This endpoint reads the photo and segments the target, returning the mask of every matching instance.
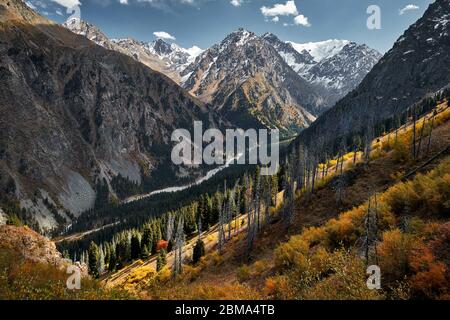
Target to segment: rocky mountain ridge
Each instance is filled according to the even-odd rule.
[[[450,82],[450,2],[446,0],[437,0],[428,7],[422,18],[408,28],[404,33],[395,43],[392,49],[387,52],[373,68],[355,90],[348,94],[331,109],[324,114],[309,128],[300,135],[299,140],[309,145],[314,145],[319,137],[329,145],[352,134],[362,134],[378,123],[401,113],[428,94],[439,91],[447,86]]]
[[[206,126],[217,127],[217,117],[202,103],[191,96],[163,74],[154,71],[131,58],[114,50],[108,50],[38,15],[19,0],[0,0],[0,111],[2,115],[0,122],[0,199],[12,201],[20,200],[20,207],[27,210],[44,231],[69,222],[83,212],[115,196],[114,186],[131,188],[135,185],[147,185],[146,190],[173,185],[179,180],[194,179],[202,173],[198,168],[173,167],[170,160],[172,131],[179,128],[191,129],[195,120],[203,120]],[[106,196],[100,191],[106,189]]]

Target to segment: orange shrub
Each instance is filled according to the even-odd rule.
[[[413,250],[418,245],[418,240],[414,237],[412,235],[403,233],[398,229],[393,230],[384,232],[382,236],[382,240],[377,247],[380,267],[383,275],[383,283],[386,283],[388,286],[392,284],[396,281],[401,281],[404,277],[410,273],[409,263],[408,259]]]
[[[421,298],[434,298],[448,291],[449,283],[446,278],[447,268],[445,264],[437,261],[430,249],[424,246],[421,246],[412,253],[409,259],[412,270],[415,274],[411,277],[410,281],[411,291],[413,296]]]
[[[304,268],[306,263],[306,259],[305,255],[309,252],[309,246],[308,242],[302,239],[301,236],[292,236],[288,242],[280,245],[275,250],[275,266],[278,268],[282,268],[295,266],[298,268]]]
[[[289,286],[289,279],[285,276],[276,276],[272,277],[266,278],[264,290],[264,294],[267,295],[269,299],[284,300],[293,299],[294,295],[292,291]]]
[[[338,219],[332,219],[325,225],[325,229],[328,235],[329,240],[330,244],[333,248],[337,248],[342,245],[347,246],[353,245],[360,236],[362,231],[363,223],[367,208],[366,206],[361,206],[351,210],[340,215]]]

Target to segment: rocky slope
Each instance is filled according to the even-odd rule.
[[[349,94],[337,103],[334,107],[319,118],[309,129],[302,133],[300,139],[312,146],[320,136],[326,142],[334,141],[338,138],[356,132],[363,133],[369,126],[391,117],[406,109],[428,93],[435,92],[448,85],[450,80],[450,2],[446,0],[435,0],[426,11],[424,16],[406,30],[394,45],[374,67],[364,79],[357,89]]]
[[[117,39],[110,39],[97,27],[87,22],[74,19],[72,19],[63,24],[63,26],[75,33],[84,36],[90,40],[103,47],[110,50],[114,50],[127,55],[144,64],[156,71],[163,73],[179,84],[180,80],[180,74],[203,50],[195,46],[186,50],[175,44],[170,44],[161,39],[156,40],[148,43],[129,38]]]
[[[99,28],[94,25],[84,21],[75,19],[70,19],[62,25],[74,33],[81,35],[101,46],[109,50],[113,50],[125,54],[155,70],[164,74],[176,82],[180,82],[179,72],[169,64],[161,59],[161,57],[153,53],[147,46],[148,44],[130,38],[118,39],[109,39]]]
[[[140,184],[147,176],[147,182],[157,187],[173,183],[181,177],[180,168],[170,165],[171,132],[177,128],[191,129],[194,119],[201,119],[213,127],[214,115],[168,78],[123,54],[108,50],[51,22],[35,13],[19,0],[0,0],[0,112],[2,116],[0,120],[0,198],[20,198],[22,207],[34,212],[42,228],[51,228],[64,221],[68,222],[83,211],[92,208],[96,199],[96,184],[104,178],[107,182],[109,190],[114,193],[109,181],[118,174]]]
[[[27,227],[20,227],[5,225],[0,225],[0,250],[5,249],[9,249],[18,254],[23,258],[32,262],[48,264],[54,266],[58,269],[65,271],[67,267],[71,264],[70,260],[64,259],[61,254],[56,248],[55,243],[40,235]],[[87,266],[76,263],[82,273],[83,276],[87,276]]]
[[[146,44],[145,43],[145,47],[152,53],[157,56],[163,61],[164,61],[169,68],[173,70],[179,74],[183,72],[186,67],[195,60],[197,56],[201,54],[203,50],[196,46],[188,49],[182,48],[175,43],[169,44],[162,39],[158,39],[154,41]]]
[[[381,54],[365,45],[343,40],[329,40],[315,43],[299,44],[291,42],[283,42],[272,33],[266,33],[262,37],[273,46],[286,62],[290,66],[303,78],[309,82],[322,88],[322,94],[327,97],[330,104],[334,103],[346,94],[356,88],[362,80],[377,62],[381,58]]]
[[[244,128],[253,126],[279,128],[283,133],[288,134],[307,127],[323,109],[326,103],[317,92],[316,87],[308,83],[292,70],[272,46],[260,37],[249,31],[240,29],[228,35],[222,42],[203,52],[182,74],[183,78],[182,86],[204,102],[209,104],[223,116],[232,122]]]

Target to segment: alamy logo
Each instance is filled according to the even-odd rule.
[[[202,122],[194,121],[194,135],[193,140],[189,131],[185,129],[178,129],[174,131],[171,138],[173,142],[177,142],[172,151],[171,158],[173,163],[177,165],[198,165],[205,164],[209,165],[240,164],[258,164],[262,166],[261,175],[273,175],[277,173],[279,162],[279,131],[275,130],[259,129],[258,131],[254,129],[249,129],[245,131],[241,129],[227,129],[225,136],[219,129],[209,129],[204,132]],[[204,149],[204,143],[209,143]],[[270,136],[270,144],[268,141]]]
[[[370,5],[367,9],[367,14],[371,14],[370,15],[367,19],[367,28],[370,30],[377,30],[381,29],[381,8],[377,5]]]
[[[79,267],[75,265],[69,265],[67,268],[67,272],[70,276],[68,278],[66,282],[67,289],[72,290],[80,290],[81,288],[81,271]]]
[[[368,267],[366,272],[369,276],[366,283],[369,290],[377,290],[381,289],[381,270],[379,266],[375,265],[372,265]]]

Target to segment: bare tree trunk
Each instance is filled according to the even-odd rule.
[[[416,124],[417,120],[415,106],[413,112],[414,112],[413,117],[413,137],[412,141],[413,147],[413,158],[416,159]]]
[[[426,120],[425,116],[423,122],[422,127],[420,132],[419,141],[419,142],[417,150],[417,157],[421,156],[420,155],[420,152],[421,148],[423,135],[425,127]]]
[[[313,160],[313,172],[311,188],[311,193],[314,193],[315,187],[316,171],[316,162],[314,157]]]
[[[326,164],[327,163],[323,163],[322,168],[322,181],[325,177],[325,168]],[[327,156],[324,158],[327,159]],[[324,161],[326,162],[328,160]]]
[[[431,120],[431,125],[430,132],[427,145],[427,149],[426,154],[428,155],[430,150],[432,139],[432,134],[434,127],[434,121],[435,117],[433,116]]]

